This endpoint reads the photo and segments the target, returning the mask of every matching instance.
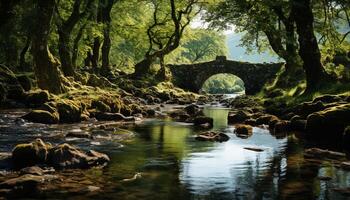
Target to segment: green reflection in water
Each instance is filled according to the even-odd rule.
[[[228,121],[227,122],[227,118],[229,111],[229,109],[225,108],[209,107],[205,107],[203,111],[206,116],[211,117],[215,120],[214,121],[213,128],[215,129],[219,129],[227,127]]]

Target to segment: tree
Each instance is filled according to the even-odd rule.
[[[321,63],[321,54],[318,45],[317,40],[314,34],[314,27],[313,29],[314,18],[311,5],[310,0],[293,0],[292,12],[294,17],[297,29],[299,45],[300,46],[299,53],[303,61],[303,67],[306,73],[307,87],[306,92],[312,91],[318,88],[319,85],[324,81],[330,79]]]
[[[95,0],[75,0],[73,4],[71,14],[65,19],[60,13],[61,9],[57,8],[56,12],[58,16],[57,24],[57,28],[59,37],[58,45],[60,58],[61,60],[63,73],[67,76],[74,76],[75,72],[74,68],[75,68],[73,61],[73,53],[74,49],[72,49],[72,44],[71,37],[73,30],[79,21],[87,16],[89,12],[91,12],[92,7]],[[85,5],[86,4],[84,9],[81,13],[80,8],[85,1]],[[67,4],[66,0],[63,4]]]
[[[182,50],[179,56],[186,58],[191,63],[201,62],[213,60],[216,56],[223,55],[227,55],[227,49],[225,41],[225,36],[214,31],[201,29],[189,30],[190,34],[184,38],[184,41],[181,46]]]
[[[50,32],[51,21],[53,14],[55,6],[55,0],[38,0],[37,5],[37,9],[36,13],[35,28],[33,35],[32,42],[32,51],[34,62],[34,70],[37,81],[39,88],[44,89],[56,94],[64,92],[64,88],[60,77],[60,73],[58,67],[60,62],[54,58],[50,51],[48,47],[48,39]]]
[[[154,9],[153,10],[153,21],[149,27],[148,26],[147,32],[149,43],[149,47],[147,51],[143,60],[135,65],[135,69],[134,76],[138,77],[143,76],[149,74],[152,63],[159,59],[161,70],[160,74],[165,75],[164,56],[170,53],[177,48],[180,44],[180,40],[186,27],[188,26],[192,18],[198,13],[200,9],[196,10],[195,6],[200,4],[199,0],[177,1],[173,0],[165,1],[159,0],[157,1],[151,1],[151,5]]]

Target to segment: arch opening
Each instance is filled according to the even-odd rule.
[[[239,93],[240,94],[244,94],[245,92],[245,86],[243,80],[237,76],[227,73],[219,73],[221,74],[216,74],[208,78],[203,84],[200,91],[203,92],[211,94],[235,94]]]

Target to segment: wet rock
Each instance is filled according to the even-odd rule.
[[[237,136],[238,137],[243,138],[247,138],[251,136],[253,132],[253,127],[249,125],[241,124],[237,125],[236,124],[234,132]]]
[[[263,152],[264,150],[265,149],[253,147],[244,147],[244,149],[257,152]]]
[[[256,119],[248,119],[243,122],[248,125],[254,126],[258,123],[256,123]]]
[[[95,166],[103,166],[109,162],[110,161],[109,157],[105,154],[99,153],[95,151],[90,150],[89,152],[85,153],[77,148],[65,143],[57,146],[51,149],[48,156],[48,163],[52,166],[59,169],[74,168],[87,168]]]
[[[142,178],[142,174],[141,173],[137,173],[131,178],[127,178],[120,181],[123,182],[132,182],[137,180],[138,179]]]
[[[86,138],[89,139],[93,137],[87,132],[77,131],[71,131],[73,132],[69,132],[68,135],[67,133],[65,137],[82,138]]]
[[[47,111],[43,110],[33,110],[27,114],[23,116],[22,117],[22,118],[31,122],[37,123],[50,124],[55,124],[59,123],[59,119],[60,119],[57,113],[51,113]]]
[[[15,168],[21,168],[29,166],[33,166],[33,165],[45,163],[46,160],[48,155],[48,151],[53,147],[49,144],[45,144],[41,139],[36,139],[36,140],[30,143],[24,144],[19,144],[13,149],[12,154],[12,158]]]
[[[339,152],[332,151],[320,149],[318,148],[309,148],[311,149],[306,149],[304,153],[304,157],[309,158],[325,159],[340,160],[346,160],[346,154]]]
[[[200,107],[194,104],[192,104],[187,106],[183,109],[187,112],[186,113],[192,116],[196,115],[197,113],[201,112],[201,111]]]
[[[38,185],[39,184],[44,182],[45,180],[43,176],[32,175],[30,174],[26,174],[15,178],[13,178],[0,183],[0,188],[2,188],[11,189],[16,187],[19,188],[32,189],[36,189]]]
[[[280,133],[284,133],[290,131],[290,122],[285,120],[280,120],[282,121],[279,121],[275,124],[274,129],[273,133],[274,132],[276,134]]]
[[[126,117],[123,114],[119,113],[107,113],[97,112],[99,113],[95,113],[95,118],[100,121],[118,121],[125,120]]]
[[[197,116],[199,117],[195,117],[193,120],[194,125],[196,126],[200,126],[204,124],[209,124],[211,128],[212,126],[213,128],[213,118],[208,117],[204,116]]]
[[[306,126],[307,136],[311,138],[324,139],[328,139],[339,140],[343,138],[343,133],[346,126],[350,125],[350,104],[341,105],[328,108],[322,111],[316,112],[308,116],[307,119]]]
[[[44,170],[41,168],[37,166],[32,166],[30,167],[26,167],[21,169],[20,172],[21,175],[26,174],[36,175],[40,176],[44,174]]]
[[[28,94],[26,98],[26,103],[32,106],[39,106],[49,101],[50,97],[48,91],[44,90],[39,90],[37,91],[33,91]]]
[[[228,116],[228,123],[231,124],[237,123],[241,123],[246,120],[250,118],[250,114],[244,111],[240,110],[235,113],[230,113]]]
[[[224,142],[229,140],[229,136],[225,134],[220,132],[208,131],[209,132],[205,132],[200,134],[195,137],[196,140],[201,141],[209,141]]]
[[[256,121],[257,125],[263,125],[261,124],[269,125],[270,122],[275,120],[279,120],[278,117],[277,117],[273,115],[263,115],[259,117],[258,117]]]
[[[292,117],[290,121],[290,126],[291,130],[296,131],[305,131],[306,124],[306,120],[301,117],[297,115],[296,115]]]

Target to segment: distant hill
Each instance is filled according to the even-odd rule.
[[[243,34],[241,33],[232,33],[227,35],[226,36],[226,42],[229,52],[228,59],[242,61],[258,63],[269,62],[277,62],[279,61],[277,56],[272,54],[268,52],[261,54],[257,52],[253,52],[250,54],[246,54],[246,49],[242,47],[239,46],[240,42],[240,40]]]

